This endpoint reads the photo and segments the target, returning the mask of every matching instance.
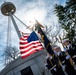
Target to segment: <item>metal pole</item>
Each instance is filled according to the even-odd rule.
[[[11,13],[9,13],[10,16],[12,21],[17,33],[18,37],[21,38],[21,35],[18,28],[16,23]]]
[[[17,17],[14,15],[14,17],[20,21],[27,29],[29,27],[24,23]]]

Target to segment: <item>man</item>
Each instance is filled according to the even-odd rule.
[[[65,74],[65,75],[69,74],[67,75],[76,75],[76,73],[73,67],[70,63],[69,61],[70,57],[70,55],[67,55],[65,52],[61,51],[60,47],[58,46],[53,49],[55,53],[58,57],[61,63],[61,66]]]
[[[65,52],[62,52],[59,46],[57,46],[53,48],[53,50],[55,54],[58,58],[60,62],[60,65],[65,75],[67,75],[66,71],[65,70],[66,65],[65,64],[65,59],[66,57]]]
[[[46,58],[47,64],[46,65],[47,69],[51,71],[52,75],[56,75],[57,73],[56,64],[52,59],[52,55],[51,57],[49,53],[48,52]]]
[[[47,59],[47,63],[46,67],[50,70],[51,70],[52,75],[65,75],[64,72],[63,72],[61,67],[58,63],[57,60],[59,59],[55,57],[56,58],[53,57],[48,53],[47,52],[46,61]]]
[[[76,45],[71,43],[72,42],[68,39],[64,39],[62,42],[64,46],[65,49],[64,50],[69,53],[69,54],[75,63],[76,65]]]

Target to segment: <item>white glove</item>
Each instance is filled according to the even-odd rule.
[[[52,59],[52,56],[50,56],[50,59]]]
[[[74,65],[74,69],[76,72],[76,65]]]
[[[76,58],[76,55],[75,55],[71,58]]]
[[[71,56],[69,55],[67,55],[66,57],[67,61]]]
[[[45,69],[47,69],[47,65],[46,67],[47,63],[44,63]]]
[[[54,67],[54,71],[57,71],[56,67],[55,69]]]
[[[44,63],[45,67],[47,64],[48,63]]]
[[[65,69],[66,65],[63,65],[62,68]]]
[[[47,55],[46,58],[47,60],[49,57],[49,55]]]

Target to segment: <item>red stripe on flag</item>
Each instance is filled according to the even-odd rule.
[[[23,56],[21,56],[22,58],[23,59],[31,55],[37,51],[33,51]]]
[[[23,35],[20,39],[20,44],[19,42],[20,46],[20,51],[22,59],[23,58],[25,58],[29,56],[38,51],[44,50],[43,49],[42,44],[38,41],[40,40],[30,42],[28,43],[27,39],[29,35],[27,34]]]
[[[41,45],[42,44],[37,42],[37,43],[35,42],[35,43],[33,42],[33,43],[30,43],[28,44],[28,42],[26,42],[26,44],[23,44],[20,46],[20,49],[28,48],[29,46],[38,47],[38,46],[43,46]],[[27,45],[26,45],[27,44]]]

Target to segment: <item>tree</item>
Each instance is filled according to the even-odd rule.
[[[19,55],[19,51],[15,46],[13,47],[7,47],[5,50],[4,54],[3,55],[5,58],[5,64],[7,64],[19,57],[20,53]]]
[[[66,30],[66,37],[64,38],[69,38],[71,41],[76,43],[76,0],[67,0],[66,3],[66,5],[64,6],[56,4],[55,7],[55,13],[59,19],[58,21],[61,25],[62,28]]]

